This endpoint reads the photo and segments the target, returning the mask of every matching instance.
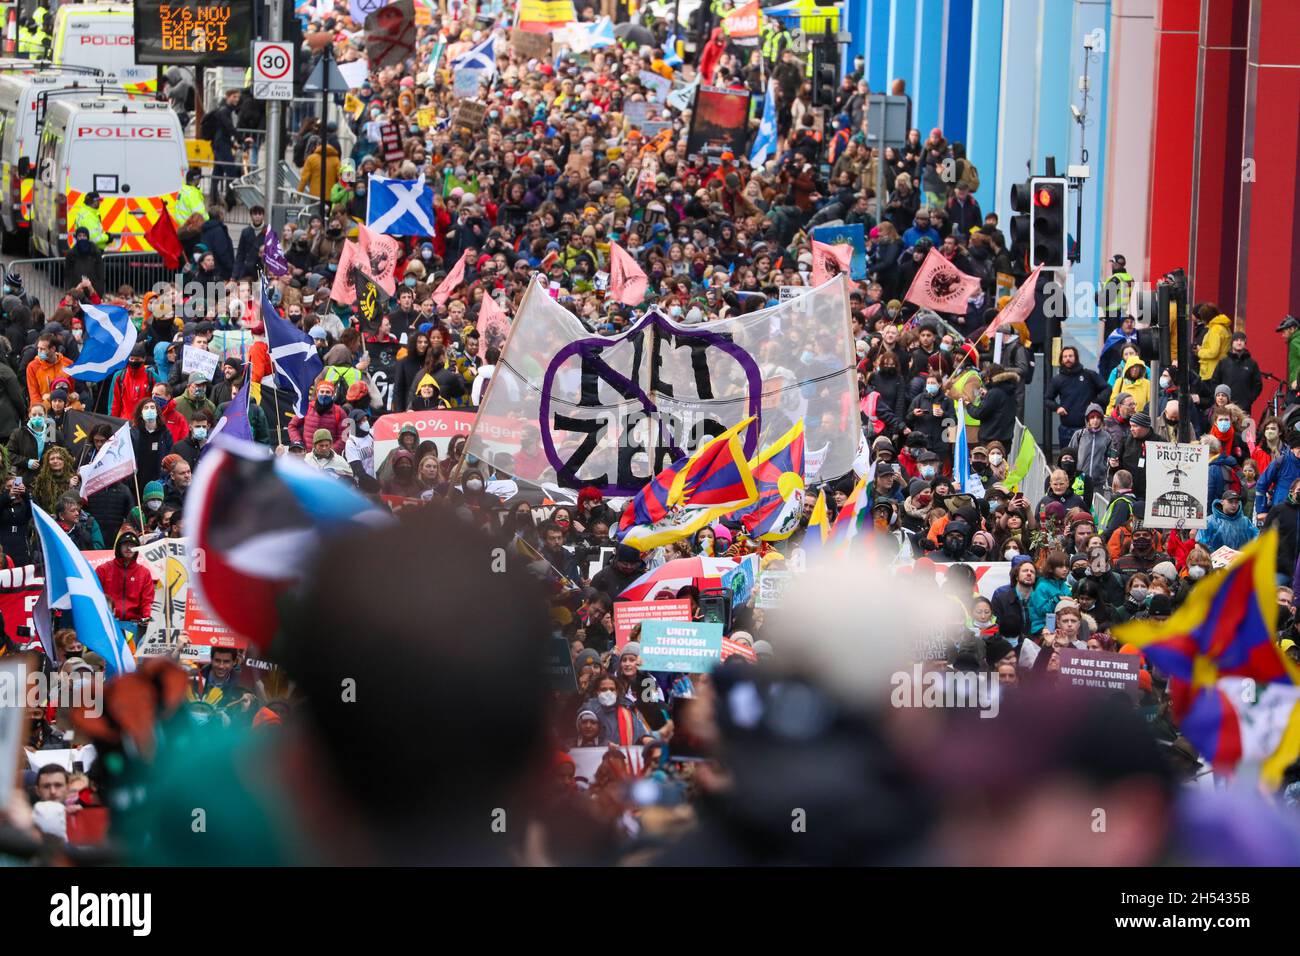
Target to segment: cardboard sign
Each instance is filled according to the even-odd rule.
[[[1226,545],[1223,545],[1211,554],[1212,568],[1217,569],[1226,568],[1239,556],[1240,551],[1233,549]]]
[[[1124,691],[1135,701],[1139,699],[1141,692],[1139,684],[1140,658],[1136,655],[1087,650],[1068,647],[1058,649],[1060,664],[1060,680],[1070,687],[1085,688],[1109,691]]]
[[[453,94],[459,100],[473,100],[477,98],[480,92],[480,85],[483,70],[457,70],[453,78]]]
[[[679,622],[648,620],[641,625],[642,669],[652,672],[708,673],[721,661],[723,625],[717,622]]]
[[[642,70],[638,72],[638,80],[641,86],[647,90],[647,96],[652,98],[661,103],[665,102],[668,95],[672,90],[672,80],[652,71]]]
[[[468,100],[463,100],[458,103],[456,112],[453,118],[453,125],[462,126],[474,131],[482,128],[487,112],[487,104]]]
[[[1208,449],[1200,443],[1183,444],[1146,441],[1145,447],[1145,468],[1147,479],[1144,526],[1155,528],[1206,528],[1209,511],[1208,490]]]
[[[182,371],[187,375],[197,372],[206,376],[210,382],[215,379],[218,367],[221,360],[220,356],[205,349],[201,349],[188,345],[183,346]]]
[[[628,642],[630,634],[636,624],[652,620],[686,622],[691,621],[691,604],[688,599],[676,600],[646,601],[623,601],[614,603],[613,614],[615,630],[616,646],[620,649]]]
[[[513,50],[525,59],[536,59],[549,61],[551,57],[552,43],[551,36],[546,33],[540,33],[523,30],[516,27],[510,30],[510,44]]]

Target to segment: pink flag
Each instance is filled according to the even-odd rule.
[[[330,294],[332,300],[342,305],[350,305],[356,301],[356,291],[351,278],[351,272],[354,267],[362,267],[364,260],[357,243],[349,240],[345,242],[343,250],[340,256]]]
[[[934,311],[955,314],[966,314],[968,307],[968,300],[980,293],[980,280],[959,270],[931,247],[905,296],[905,300]]]
[[[460,259],[434,291],[432,297],[438,306],[442,307],[455,289],[460,286],[464,279],[469,251],[467,249]]]
[[[611,242],[610,283],[610,291],[614,298],[625,305],[632,306],[639,305],[644,298],[648,285],[648,277],[629,253],[616,243]]]
[[[849,272],[853,253],[852,247],[846,244],[829,244],[812,240],[812,258],[811,281],[814,287],[821,285],[836,274]],[[828,266],[832,263],[837,267],[837,271],[833,273]]]
[[[358,242],[362,256],[360,264],[364,272],[371,277],[380,288],[390,296],[396,292],[396,268],[401,255],[401,243],[394,237],[374,232],[364,225],[359,225]]]
[[[984,336],[989,338],[1004,326],[1025,322],[1032,311],[1035,300],[1035,291],[1037,287],[1042,265],[1036,267],[1008,304],[985,329]]]
[[[485,359],[488,347],[502,348],[509,331],[510,324],[508,316],[491,295],[485,293],[480,302],[476,326],[480,336],[478,355],[479,359]]]

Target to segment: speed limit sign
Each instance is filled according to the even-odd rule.
[[[291,100],[293,96],[294,74],[294,51],[291,45],[281,42],[258,41],[253,44],[253,97],[263,100]]]

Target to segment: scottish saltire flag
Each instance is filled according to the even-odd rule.
[[[51,610],[70,611],[78,637],[82,644],[105,659],[108,677],[135,671],[135,663],[126,640],[118,626],[98,578],[82,553],[59,526],[57,521],[36,504],[31,504],[33,519],[44,557],[46,599]]]
[[[490,77],[496,74],[497,70],[494,45],[496,37],[493,35],[451,61],[451,67],[453,71],[469,70],[479,70],[486,71]]]
[[[306,415],[310,386],[324,369],[323,361],[317,353],[311,337],[297,328],[289,321],[280,317],[262,288],[262,316],[271,357],[277,380],[281,387],[292,390],[296,395],[295,408],[298,415]]]
[[[432,189],[427,186],[423,174],[416,180],[401,180],[370,174],[367,201],[367,226],[374,231],[392,236],[411,237],[409,236],[432,237],[435,231]]]
[[[985,490],[980,477],[970,470],[967,430],[965,415],[964,402],[959,400],[956,408],[957,432],[954,448],[953,474],[959,485],[961,491],[976,498],[985,498]]]
[[[762,118],[750,155],[750,165],[756,168],[761,167],[777,150],[777,122],[775,98],[773,90],[773,84],[769,83],[765,97]]]
[[[84,304],[82,308],[85,327],[85,338],[77,361],[65,369],[67,376],[83,381],[100,381],[125,366],[137,339],[137,331],[127,311],[122,307]]]
[[[392,518],[350,486],[289,456],[275,456],[264,446],[221,437],[214,439],[212,452],[201,459],[185,502],[184,521],[194,545],[204,556],[203,566],[195,566],[189,579],[202,605],[231,630],[248,638],[258,649],[265,649],[279,629],[280,598],[298,583],[330,536],[361,525],[381,524]]]
[[[1230,769],[1242,756],[1241,738],[1232,703],[1218,686],[1220,678],[1244,677],[1258,684],[1300,685],[1300,669],[1283,654],[1276,642],[1277,601],[1276,570],[1278,531],[1272,528],[1246,546],[1228,568],[1215,572],[1195,585],[1181,606],[1165,621],[1136,621],[1115,628],[1116,641],[1138,645],[1149,663],[1169,676],[1170,699],[1181,730],[1216,769]]]
[[[272,276],[279,277],[286,275],[290,269],[281,247],[277,233],[274,229],[268,228],[266,234],[263,245],[263,259],[266,272]]]
[[[251,387],[251,376],[246,375],[244,383],[227,405],[220,420],[215,427],[210,438],[215,438],[219,433],[229,438],[253,442],[248,410]],[[211,440],[204,446],[203,451],[207,451],[211,444]]]
[[[766,448],[751,463],[758,499],[740,519],[750,537],[761,540],[785,540],[796,530],[802,517],[805,489],[804,440],[804,424],[801,418],[787,432]]]

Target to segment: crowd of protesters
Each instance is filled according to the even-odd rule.
[[[1141,654],[1111,635],[1124,621],[1166,619],[1214,566],[1218,548],[1240,550],[1268,526],[1279,529],[1279,636],[1283,652],[1298,660],[1293,603],[1300,534],[1300,433],[1275,416],[1255,417],[1263,385],[1244,338],[1214,304],[1198,305],[1191,407],[1179,407],[1176,367],[1152,381],[1131,318],[1122,321],[1095,369],[1067,346],[1054,369],[1040,368],[1043,329],[1019,326],[980,336],[1002,306],[997,275],[1024,276],[993,213],[978,207],[979,171],[938,127],[879,158],[866,143],[862,76],[851,74],[816,124],[803,56],[787,48],[771,61],[715,38],[703,81],[756,93],[755,132],[767,77],[774,79],[781,136],[774,154],[756,167],[730,151],[715,161],[687,154],[688,113],[674,112],[671,132],[647,138],[624,120],[626,106],[651,95],[642,72],[689,82],[696,67],[677,60],[662,23],[650,22],[657,44],[621,44],[541,62],[520,57],[499,32],[498,70],[479,91],[488,112],[481,130],[458,126],[450,61],[487,37],[492,23],[432,18],[405,64],[380,68],[349,95],[361,109],[302,119],[289,148],[308,194],[326,193],[326,210],[280,233],[289,274],[265,277],[271,303],[311,337],[324,365],[304,415],[274,415],[250,405],[253,437],[377,498],[450,506],[482,533],[532,560],[550,587],[550,630],[569,641],[576,690],[553,695],[546,729],[555,791],[625,841],[641,829],[629,779],[650,779],[667,806],[707,792],[709,765],[680,755],[709,741],[707,726],[682,727],[683,703],[709,698],[710,676],[643,672],[638,640],[615,643],[614,606],[629,583],[672,557],[757,555],[763,572],[797,568],[819,532],[806,527],[821,489],[833,522],[854,491],[854,474],[808,489],[803,526],[785,542],[753,541],[729,518],[646,555],[613,539],[620,513],[595,488],[578,489],[574,505],[495,497],[488,486],[509,476],[404,427],[391,455],[375,455],[374,421],[389,412],[475,409],[502,354],[495,344],[480,355],[478,318],[485,295],[512,313],[528,283],[541,272],[558,300],[596,334],[616,335],[651,304],[683,323],[706,322],[777,303],[780,287],[810,284],[810,228],[831,220],[865,225],[867,278],[849,284],[862,426],[875,464],[866,534],[875,552],[921,579],[939,572],[952,617],[929,667],[985,673],[1004,686],[1052,684],[1063,647]],[[196,296],[77,285],[47,313],[10,273],[0,305],[0,431],[6,436],[0,542],[8,568],[37,560],[29,501],[49,510],[84,551],[115,550],[98,574],[120,620],[147,619],[154,581],[135,558],[142,541],[183,536],[182,507],[205,445],[247,378],[267,385],[273,372],[257,304],[267,217],[259,207],[235,239],[215,202],[187,242],[186,278],[209,284]],[[364,218],[370,173],[434,184],[435,235],[403,239],[394,294],[373,325],[331,296],[345,242]],[[1210,451],[1210,519],[1204,531],[1166,532],[1142,526],[1147,441],[1175,440],[1181,419]],[[219,648],[190,672],[192,706],[217,721],[269,732],[296,713],[301,702],[273,694],[240,650]],[[66,374],[84,334],[83,303],[123,303],[138,323],[139,342],[126,367],[104,383],[77,382]],[[77,470],[114,432],[112,423],[97,423],[83,440],[63,424],[68,411],[84,409],[129,421],[138,474],[81,499]],[[105,837],[91,778],[49,766],[30,772],[37,805],[63,801],[71,810],[45,832],[90,845]],[[931,247],[981,283],[965,314],[936,315],[902,300]],[[1143,661],[1139,705],[1182,780],[1206,772],[1170,717],[1164,677]],[[781,659],[780,614],[742,606],[730,623],[736,668]],[[1009,481],[1019,421],[1040,421],[1046,411],[1056,427],[1050,473],[1041,489]],[[331,44],[341,64],[363,57],[364,38],[340,4],[336,15],[307,23],[308,48]],[[612,241],[626,248],[650,279],[644,304],[629,308],[606,293]],[[960,487],[953,466],[957,400],[966,412],[970,468],[985,494]],[[31,747],[67,748],[66,726],[43,708],[32,723]],[[181,370],[185,345],[224,353],[215,379]],[[373,345],[395,345],[396,369],[382,384],[370,366]],[[67,636],[66,672],[104,667]],[[993,562],[1007,578],[983,597],[972,566]],[[468,251],[464,280],[441,302],[434,290]],[[401,130],[403,159],[382,159],[381,127]],[[573,751],[605,748],[582,781]],[[1043,375],[1044,409],[1026,408],[1026,386]],[[686,600],[703,617],[697,587],[653,596]],[[247,331],[236,355],[222,344]]]

